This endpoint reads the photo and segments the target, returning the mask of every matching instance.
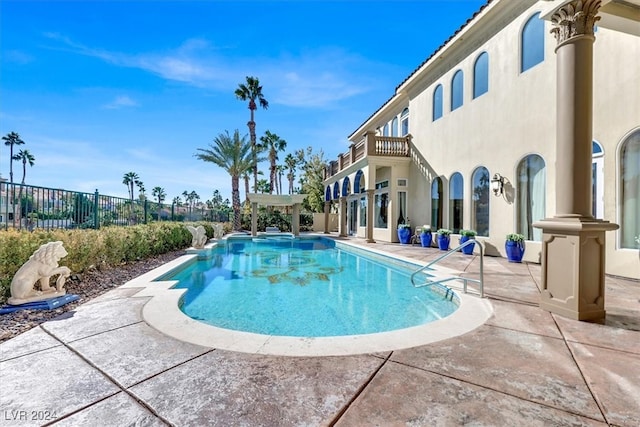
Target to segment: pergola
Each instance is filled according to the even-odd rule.
[[[300,205],[307,196],[307,194],[281,195],[265,194],[249,193],[247,196],[251,204],[252,212],[251,227],[253,236],[257,236],[257,213],[258,205],[269,206],[293,206],[292,219],[292,231],[295,236],[299,236],[300,226]]]

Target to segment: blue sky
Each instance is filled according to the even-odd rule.
[[[202,200],[210,199],[215,188],[230,199],[230,177],[223,171],[194,157],[198,148],[206,148],[220,132],[238,130],[247,135],[249,112],[246,103],[236,99],[233,92],[248,74],[259,78],[270,109],[257,109],[255,118],[258,138],[268,129],[288,142],[286,153],[310,146],[330,160],[348,149],[347,137],[392,95],[395,87],[484,4],[485,0],[344,1],[234,1],[88,0],[58,1],[1,0],[0,5],[0,134],[17,131],[37,161],[27,172],[28,184],[127,197],[122,175],[130,171],[138,172],[149,194],[155,185],[165,188],[169,200],[185,191],[197,191]],[[9,179],[9,150],[0,145],[0,175]],[[14,182],[22,178],[21,164],[14,163]],[[267,162],[259,166],[268,178]]]

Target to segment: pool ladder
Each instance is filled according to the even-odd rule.
[[[480,297],[484,299],[484,283],[483,270],[484,248],[481,242],[471,239],[470,239],[455,248],[450,250],[417,270],[411,275],[411,281],[413,286],[416,287],[430,286],[453,280],[463,280],[463,292],[467,294],[467,283],[470,281],[479,284]],[[423,272],[452,254],[473,243],[477,243],[480,251],[480,278],[476,279],[458,276],[445,278],[434,280],[428,280],[423,283],[416,283],[415,278],[416,275]]]

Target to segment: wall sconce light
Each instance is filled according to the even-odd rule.
[[[504,177],[499,174],[500,173],[495,173],[493,177],[490,182],[491,188],[493,191],[495,196],[499,196],[503,194],[504,181]]]

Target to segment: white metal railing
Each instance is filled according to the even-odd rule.
[[[484,248],[482,244],[474,239],[470,239],[455,248],[450,250],[417,270],[411,275],[411,282],[414,287],[418,287],[429,286],[442,283],[453,280],[463,280],[463,292],[467,294],[467,282],[470,281],[479,284],[480,297],[484,299],[484,285],[483,268]],[[424,283],[416,283],[415,276],[420,273],[423,272],[452,254],[473,243],[478,243],[480,254],[480,278],[476,279],[459,276],[450,277],[434,280],[429,280]]]

